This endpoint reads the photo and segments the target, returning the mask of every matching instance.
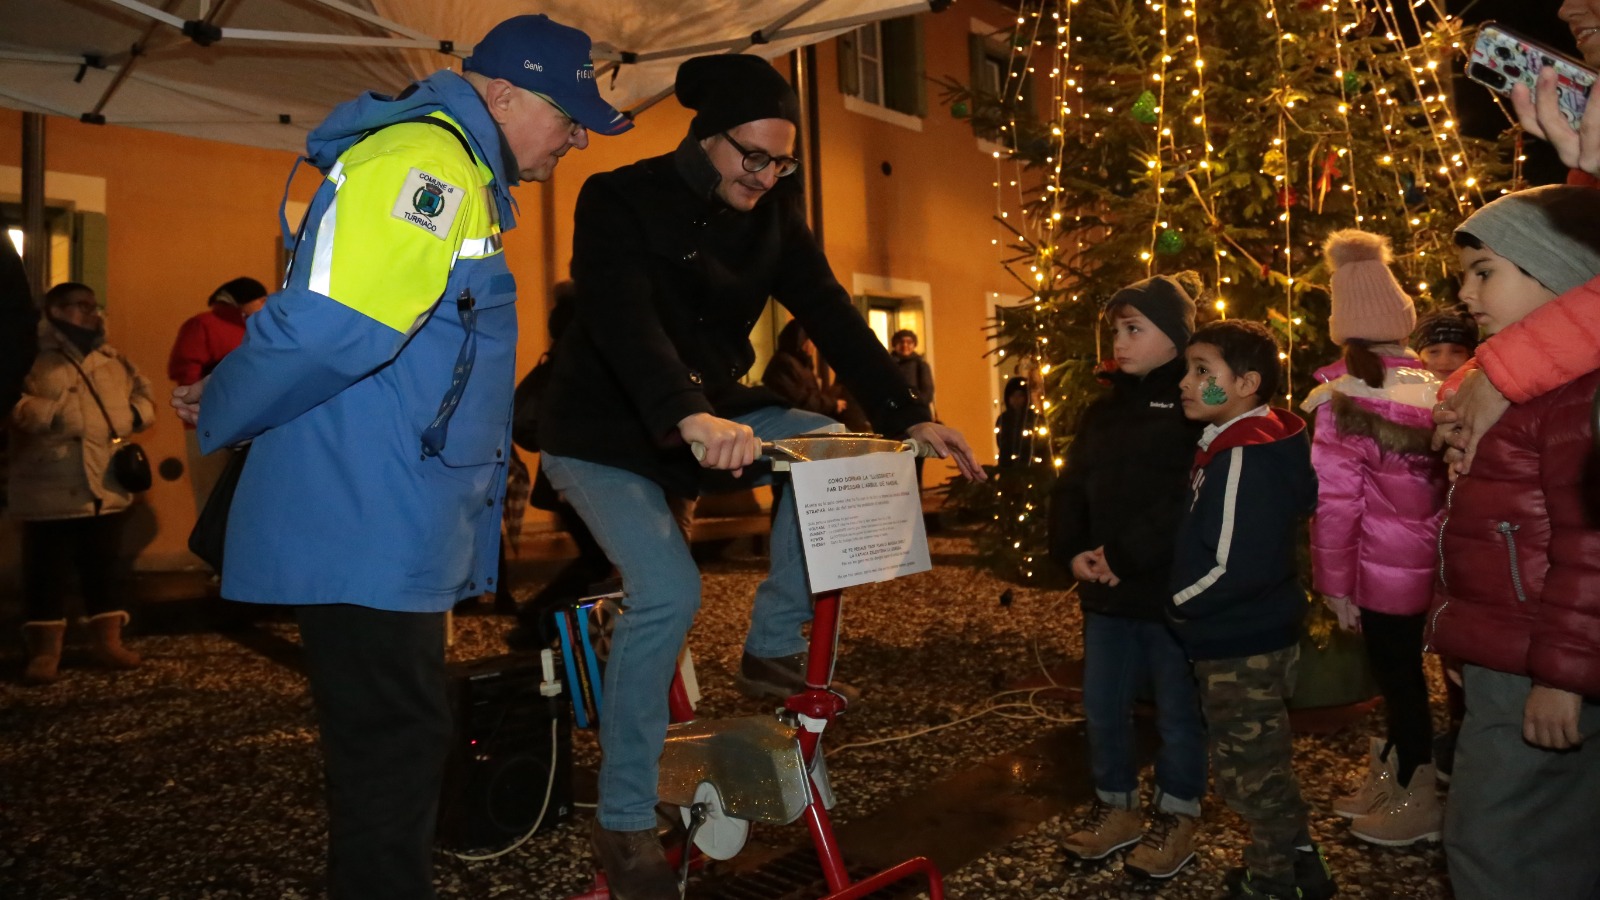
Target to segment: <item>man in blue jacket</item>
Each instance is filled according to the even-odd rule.
[[[516,349],[515,284],[501,253],[501,233],[514,225],[510,186],[548,179],[566,151],[587,147],[589,130],[615,135],[631,125],[597,93],[587,35],[540,16],[518,16],[495,26],[464,63],[464,74],[438,71],[392,99],[370,93],[339,107],[309,135],[307,158],[326,175],[307,212],[284,288],[248,324],[246,340],[204,382],[173,393],[181,417],[197,422],[203,451],[252,442],[229,516],[222,594],[239,601],[296,605],[324,745],[330,825],[329,883],[332,898],[433,898],[431,845],[450,728],[444,661],[444,614],[459,600],[494,590]]]

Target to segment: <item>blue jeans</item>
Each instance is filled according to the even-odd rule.
[[[1183,647],[1165,623],[1085,612],[1083,703],[1087,721],[1093,778],[1098,798],[1110,805],[1127,809],[1137,808],[1139,792],[1132,714],[1138,691],[1147,682],[1153,689],[1157,712],[1157,726],[1161,741],[1155,765],[1158,810],[1198,816],[1207,778],[1206,732],[1193,671]]]
[[[599,776],[598,820],[605,829],[627,831],[655,828],[659,762],[669,721],[668,692],[685,639],[701,602],[701,577],[659,484],[624,469],[546,453],[540,461],[553,485],[579,513],[622,576],[627,611],[616,620],[605,677],[599,736],[603,753]],[[800,629],[811,620],[811,600],[792,491],[784,490],[772,524],[769,574],[756,591],[745,650],[757,657],[780,657],[804,651],[808,644]],[[735,418],[765,440],[842,427],[824,415],[769,406]]]

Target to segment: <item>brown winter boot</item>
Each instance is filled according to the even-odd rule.
[[[24,624],[22,629],[28,657],[23,676],[24,683],[34,685],[51,683],[57,680],[67,622],[63,619],[51,621],[31,621]]]
[[[1437,772],[1433,763],[1416,767],[1408,784],[1403,788],[1398,786],[1385,805],[1372,813],[1353,819],[1349,833],[1360,840],[1381,846],[1402,847],[1425,841],[1438,841],[1441,835],[1444,815],[1437,791]]]
[[[1089,861],[1102,859],[1123,848],[1139,842],[1144,835],[1143,816],[1139,811],[1116,807],[1101,801],[1097,796],[1079,828],[1066,838],[1063,846],[1066,853],[1075,859]]]
[[[103,667],[114,669],[136,669],[142,662],[140,655],[124,647],[121,641],[122,629],[129,619],[129,613],[119,610],[96,615],[87,620],[91,638],[90,654]]]
[[[1387,804],[1392,794],[1397,791],[1396,770],[1398,763],[1398,752],[1391,747],[1387,759],[1382,757],[1386,742],[1380,738],[1371,738],[1367,772],[1363,782],[1354,793],[1337,798],[1332,805],[1333,812],[1340,816],[1351,819],[1370,814]]]

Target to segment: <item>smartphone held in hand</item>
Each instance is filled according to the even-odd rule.
[[[1494,22],[1485,22],[1480,29],[1467,62],[1466,73],[1469,79],[1484,85],[1502,96],[1510,97],[1516,84],[1525,84],[1530,96],[1535,95],[1538,77],[1546,67],[1556,71],[1556,88],[1559,108],[1575,129],[1585,108],[1588,95],[1597,78],[1596,73],[1579,62]]]

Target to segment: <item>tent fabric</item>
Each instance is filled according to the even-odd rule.
[[[79,119],[98,110],[102,122],[274,149],[302,151],[306,134],[336,104],[369,89],[392,94],[414,79],[441,68],[459,69],[459,61],[494,24],[513,15],[538,12],[586,31],[595,42],[601,92],[612,105],[637,114],[669,93],[677,65],[691,55],[742,50],[771,59],[870,21],[927,11],[931,3],[912,0],[615,0],[211,0],[0,0],[0,106]],[[184,22],[206,22],[220,29],[220,38],[204,46],[181,31]],[[776,38],[751,45],[756,33]]]

